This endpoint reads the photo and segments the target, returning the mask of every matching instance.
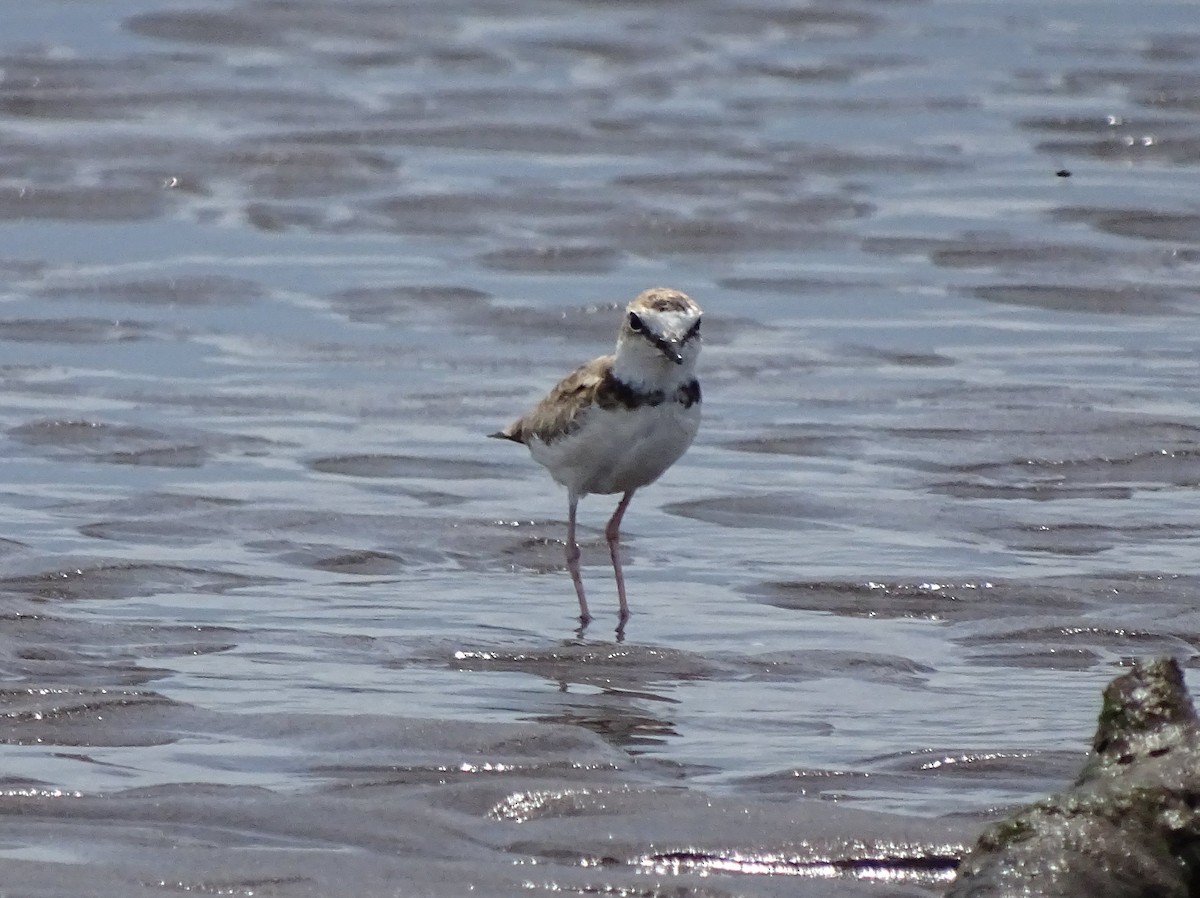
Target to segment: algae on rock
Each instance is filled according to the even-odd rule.
[[[1200,892],[1200,724],[1178,663],[1169,657],[1138,664],[1106,687],[1092,751],[1072,789],[1039,801],[988,828],[962,862],[946,898],[1033,898],[1188,898]]]

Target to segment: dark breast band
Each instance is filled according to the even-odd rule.
[[[612,410],[617,408],[634,409],[645,406],[656,407],[668,401],[677,402],[686,409],[701,402],[701,390],[698,382],[695,378],[669,394],[662,390],[644,391],[618,379],[609,371],[605,375],[597,389],[595,400],[599,407]]]

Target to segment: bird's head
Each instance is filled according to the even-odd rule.
[[[641,293],[627,306],[617,342],[617,367],[624,370],[629,380],[658,380],[666,377],[672,380],[691,375],[701,344],[700,328],[702,312],[698,305],[681,291],[667,288],[652,288]]]

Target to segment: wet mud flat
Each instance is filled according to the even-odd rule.
[[[1197,173],[1199,31],[1191,3],[1007,4],[1003,16],[969,3],[373,3],[116,1],[23,7],[0,33],[0,697],[0,879],[17,894],[46,895],[510,893],[931,895],[944,889],[955,861],[987,823],[1073,779],[1095,724],[1100,688],[1136,658],[1165,654],[1195,668],[1200,430]],[[483,439],[579,362],[609,350],[623,303],[654,283],[686,289],[705,309],[704,422],[693,450],[636,503],[625,523],[632,620],[618,643],[599,497],[582,505],[584,572],[597,621],[580,637],[562,555],[566,499],[520,451]]]
[[[1,800],[5,874],[30,894],[169,894],[179,892],[306,895],[412,893],[452,896],[474,888],[498,895],[645,889],[653,881],[702,894],[785,894],[800,877],[818,894],[875,894],[870,881],[881,877],[915,883],[944,881],[953,855],[963,848],[952,825],[810,801],[782,802],[714,795],[686,787],[676,765],[635,759],[583,725],[479,723],[365,714],[223,714],[185,705],[143,688],[5,695],[9,753],[18,745],[56,745],[53,756],[64,768],[98,766],[115,779],[128,772],[105,757],[138,755],[144,780],[158,757],[162,774],[179,765],[209,774],[210,782],[166,781],[162,784],[99,790],[49,787],[44,780],[8,776]],[[269,768],[274,787],[249,784]],[[926,894],[914,886],[894,894]]]

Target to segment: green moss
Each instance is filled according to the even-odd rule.
[[[979,847],[988,851],[999,850],[1028,839],[1036,834],[1036,828],[1024,813],[994,824],[987,829],[981,836],[979,840]]]

